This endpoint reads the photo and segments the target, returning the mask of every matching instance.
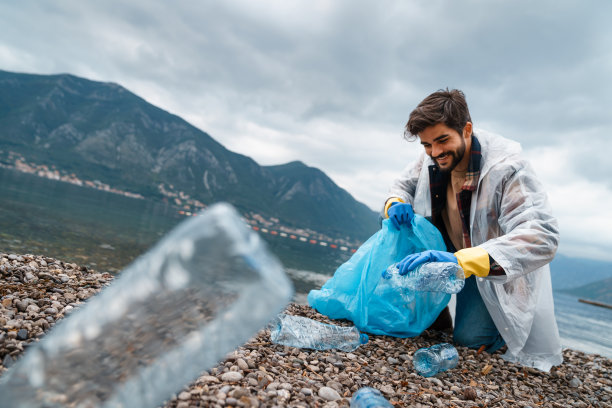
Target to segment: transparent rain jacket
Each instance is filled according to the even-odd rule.
[[[552,215],[546,194],[527,161],[520,157],[521,149],[519,143],[494,135],[488,135],[481,132],[477,135],[482,151],[481,173],[477,189],[473,192],[470,211],[470,230],[472,246],[482,246],[503,268],[507,275],[477,278],[478,289],[495,324],[508,346],[508,350],[503,357],[508,360],[545,371],[562,362],[562,351],[555,318],[549,265],[557,249],[559,237],[557,221]],[[415,212],[431,218],[431,205],[428,168],[434,162],[423,152],[417,162],[407,167],[391,188],[389,197],[399,197],[412,204]]]

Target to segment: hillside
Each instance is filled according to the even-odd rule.
[[[252,158],[228,150],[209,135],[176,116],[154,106],[117,84],[97,82],[69,75],[32,75],[0,71],[0,159],[6,160],[7,152],[17,153],[29,161],[75,174],[82,179],[97,180],[122,190],[138,193],[151,198],[162,198],[161,188],[179,191],[206,204],[227,200],[244,212],[252,211],[267,217],[274,217],[287,226],[311,229],[337,238],[367,239],[378,227],[377,214],[338,186],[321,171],[298,162],[274,166],[260,166]]]
[[[593,300],[605,303],[612,305],[612,277],[610,278],[598,281],[572,289],[564,289],[563,291],[584,299]]]
[[[608,278],[612,278],[612,262],[589,259],[571,258],[563,255],[557,254],[551,263],[551,276],[553,289],[557,290],[575,288],[594,282],[603,280]]]

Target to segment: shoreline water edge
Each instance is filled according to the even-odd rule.
[[[352,352],[305,350],[270,343],[269,330],[263,329],[245,344],[231,353],[219,364],[203,372],[196,380],[168,398],[163,407],[198,407],[348,407],[352,393],[365,386],[377,388],[395,407],[607,407],[612,405],[612,359],[569,349],[564,350],[564,363],[546,373],[503,361],[500,352],[490,354],[457,346],[460,361],[456,368],[429,378],[419,377],[412,365],[412,356],[417,349],[444,342],[452,342],[452,335],[443,332],[427,331],[418,337],[403,339],[371,334],[369,342]],[[0,254],[0,376],[26,352],[30,344],[39,340],[55,323],[112,282],[113,276],[107,273],[100,273],[82,266],[43,256],[31,255]],[[284,311],[289,314],[304,316],[326,323],[352,325],[346,321],[332,321],[307,306],[292,303]]]

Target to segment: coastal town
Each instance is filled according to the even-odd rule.
[[[242,214],[245,222],[255,231],[272,236],[289,239],[306,244],[317,245],[340,251],[355,252],[362,242],[353,240],[330,237],[322,233],[306,228],[296,228],[287,226],[281,223],[279,219],[274,217],[267,217],[252,211]],[[17,171],[48,179],[72,184],[80,187],[91,188],[135,199],[144,200],[149,199],[138,193],[122,190],[111,186],[98,180],[85,180],[73,172],[68,172],[51,165],[40,164],[27,160],[23,155],[10,151],[0,151],[0,167]],[[177,213],[185,217],[194,216],[200,211],[206,208],[206,204],[175,188],[172,184],[159,183],[157,191],[172,205],[176,208]]]

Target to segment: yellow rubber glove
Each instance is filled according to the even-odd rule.
[[[388,212],[389,208],[395,203],[399,202],[400,203],[405,203],[405,201],[400,198],[396,197],[391,197],[393,198],[388,199],[386,203],[385,202],[384,212],[385,218],[388,218],[389,217]]]
[[[475,275],[479,277],[484,277],[488,276],[490,268],[489,255],[483,248],[477,247],[470,248],[465,248],[454,253],[458,261],[458,263],[464,271],[465,279],[472,275]]]

